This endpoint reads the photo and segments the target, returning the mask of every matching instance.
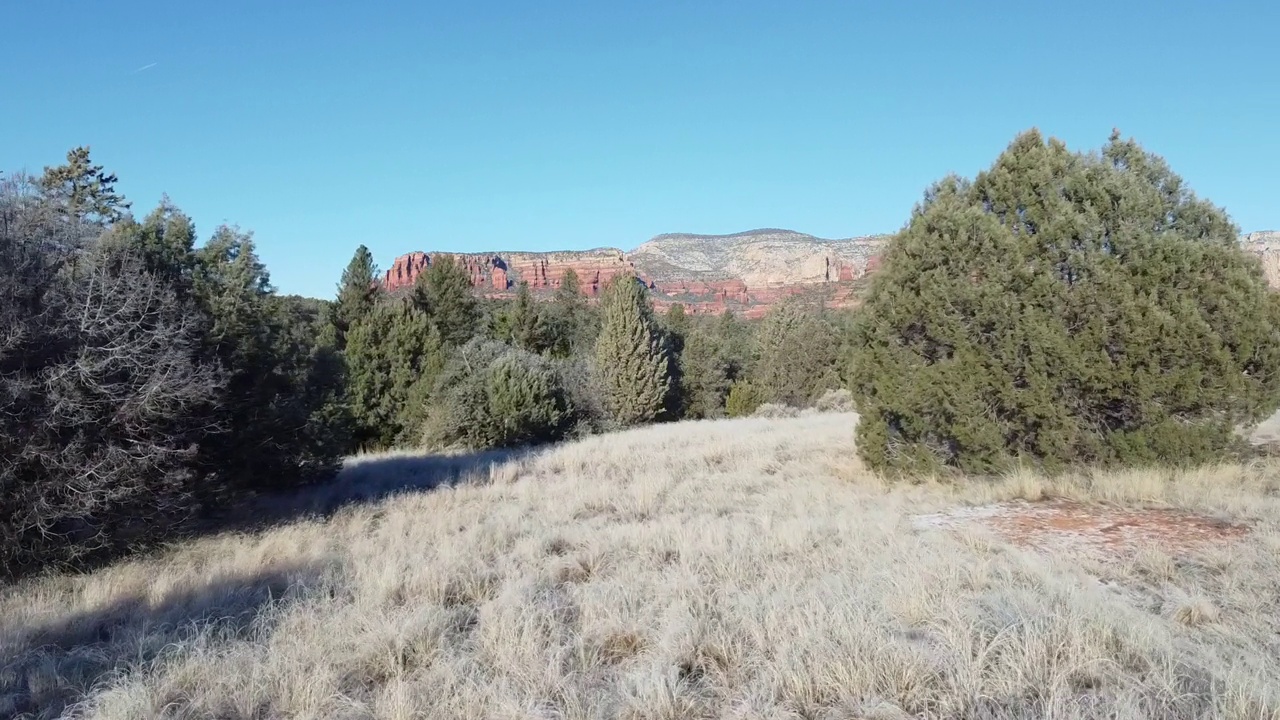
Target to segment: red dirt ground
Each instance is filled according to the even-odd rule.
[[[1009,542],[1044,551],[1082,552],[1104,557],[1130,556],[1143,547],[1153,547],[1168,555],[1183,555],[1213,544],[1229,542],[1248,534],[1248,527],[1172,509],[1125,509],[1063,501],[1051,501],[1042,503],[1014,502],[985,506],[957,508],[948,512],[914,517],[917,527],[952,528],[966,526],[985,527]]]

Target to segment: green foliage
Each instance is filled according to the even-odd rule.
[[[859,411],[858,449],[870,467],[924,473],[950,467],[985,474],[1024,460],[1057,470],[1070,463],[1101,464],[1191,463],[1217,458],[1232,445],[1233,427],[1263,419],[1280,405],[1280,299],[1268,290],[1258,263],[1238,247],[1236,229],[1222,210],[1196,197],[1161,159],[1114,135],[1100,154],[1075,154],[1032,131],[1019,136],[989,169],[970,182],[950,177],[931,187],[904,230],[893,239],[861,313],[850,385]]]
[[[748,328],[729,312],[713,319],[703,319],[693,324],[685,339],[680,357],[684,416],[692,418],[714,418],[724,416],[731,384],[743,377],[748,367],[753,339]]]
[[[130,205],[114,188],[117,178],[114,174],[106,173],[101,165],[94,165],[91,160],[89,146],[80,146],[68,152],[65,165],[46,167],[39,183],[48,201],[75,222],[81,222],[99,226],[106,226],[121,219]]]
[[[581,291],[579,279],[575,271],[571,268],[565,270],[550,302],[542,311],[550,353],[554,356],[562,358],[589,354],[599,332],[599,315],[588,304]]]
[[[309,444],[310,455],[334,457],[349,454],[355,450],[355,422],[346,397],[346,370],[344,358],[334,342],[333,329],[329,319],[332,315],[331,302],[297,296],[272,296],[268,307],[269,315],[276,330],[274,341],[278,367],[290,377],[299,408],[305,409],[305,424],[297,439]]]
[[[663,326],[665,330],[673,336],[678,338],[682,338],[688,334],[691,328],[691,322],[683,304],[678,302],[671,305],[663,319]]]
[[[797,407],[806,407],[825,390],[838,387],[840,383],[838,372],[838,345],[833,329],[824,319],[819,308],[808,306],[800,299],[788,298],[771,309],[758,328],[756,344],[758,355],[752,374],[754,385],[764,396],[767,402],[780,403]]]
[[[751,415],[766,401],[766,393],[749,380],[744,379],[733,382],[728,392],[725,411],[729,417],[743,417]]]
[[[339,349],[345,348],[346,335],[354,324],[371,313],[380,293],[380,286],[377,279],[378,271],[371,253],[366,246],[360,245],[342,274],[338,289],[337,301],[333,304],[330,320],[335,329],[335,343]]]
[[[674,303],[661,320],[660,327],[664,349],[668,358],[669,380],[667,396],[664,401],[664,416],[670,419],[678,419],[686,416],[689,397],[685,384],[683,355],[686,349],[687,338],[693,326],[682,303]]]
[[[356,440],[359,445],[385,448],[409,439],[416,424],[415,414],[444,362],[441,336],[427,315],[414,304],[398,299],[389,299],[375,305],[369,315],[357,321],[348,332],[346,353],[347,379],[347,394],[356,426]]]
[[[127,216],[115,224],[102,238],[102,243],[119,247],[142,260],[147,271],[165,280],[186,298],[191,296],[195,256],[193,250],[196,238],[196,229],[191,219],[178,208],[165,196],[158,207],[139,224]]]
[[[602,301],[603,325],[595,347],[596,371],[606,406],[615,422],[624,427],[653,421],[662,415],[668,404],[672,384],[670,362],[662,335],[655,324],[645,288],[632,276],[618,276],[604,291]]]
[[[442,372],[434,391],[425,426],[425,441],[432,447],[463,447],[476,449],[515,446],[558,440],[564,437],[573,425],[574,413],[560,378],[549,361],[535,354],[491,340],[476,338],[460,348]]]
[[[300,341],[297,329],[289,327],[293,318],[275,295],[265,268],[258,258],[251,235],[223,225],[195,255],[194,294],[212,321],[205,339],[207,350],[228,372],[225,394],[219,408],[218,421],[225,431],[206,439],[200,450],[207,468],[220,479],[202,489],[220,503],[235,495],[286,488],[330,475],[346,445],[340,412],[334,411],[336,359],[312,340]]]
[[[445,345],[460,346],[481,331],[484,325],[479,305],[473,293],[470,278],[465,268],[452,256],[437,254],[431,258],[428,269],[419,275],[414,287],[414,300],[418,307],[426,312]]]
[[[511,304],[507,316],[507,336],[511,344],[532,353],[539,354],[550,350],[555,340],[539,306],[532,296],[527,282],[522,281],[519,285],[516,298]]]

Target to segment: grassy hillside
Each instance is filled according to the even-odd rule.
[[[209,538],[84,576],[47,577],[0,595],[0,717],[27,711],[50,718],[68,709],[83,717],[572,718],[1229,717],[1280,718],[1280,474],[1276,465],[1226,466],[1185,474],[1138,472],[1047,480],[1028,475],[953,485],[928,482],[887,486],[859,469],[852,448],[853,415],[684,423],[598,437],[523,457],[458,458],[445,462],[399,455],[350,462],[337,487],[307,504],[399,485],[429,487],[441,472],[473,471],[473,481],[349,506],[328,518],[296,521],[267,532]],[[1051,498],[1192,510],[1253,527],[1246,538],[1176,554],[1155,548],[1099,555],[1034,550],[977,529],[921,526],[917,516],[1003,500]]]

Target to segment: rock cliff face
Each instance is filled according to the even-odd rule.
[[[1273,288],[1280,289],[1280,231],[1263,231],[1246,234],[1242,240],[1245,249],[1257,255],[1260,259],[1269,285]]]
[[[557,288],[565,270],[574,269],[584,293],[595,298],[610,279],[621,274],[635,274],[651,288],[655,308],[660,311],[681,302],[689,312],[717,314],[729,309],[745,317],[760,317],[777,301],[791,294],[820,293],[831,307],[856,306],[864,278],[878,268],[879,256],[888,235],[830,240],[785,230],[765,229],[729,235],[665,234],[656,237],[629,252],[611,248],[543,253],[503,252],[454,255],[469,272],[473,286],[489,297],[512,297],[520,281],[527,281],[535,294],[545,295]],[[1270,286],[1280,289],[1280,231],[1250,232],[1241,238],[1242,246],[1259,257]],[[384,276],[384,285],[391,290],[407,287],[430,265],[432,254],[415,252],[397,258]]]
[[[728,308],[748,317],[758,317],[780,298],[797,293],[822,292],[833,307],[855,304],[858,281],[876,266],[875,255],[885,238],[875,237],[828,240],[789,231],[769,229],[722,236],[674,234],[658,236],[630,252],[609,248],[575,252],[526,253],[507,252],[454,255],[470,273],[473,286],[488,297],[512,296],[522,280],[538,295],[555,290],[566,270],[574,269],[585,294],[595,297],[609,280],[620,274],[634,274],[649,285],[658,311],[680,302],[692,313],[722,313]],[[384,277],[384,284],[390,291],[411,285],[431,262],[431,253],[415,252],[397,258]]]

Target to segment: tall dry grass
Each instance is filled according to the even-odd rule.
[[[1226,466],[1198,472],[1086,474],[1051,481],[1026,473],[989,481],[886,484],[859,470],[852,448],[852,414],[684,423],[597,437],[531,455],[438,461],[402,456],[354,461],[320,505],[397,486],[431,487],[434,474],[471,471],[472,481],[347,506],[329,518],[299,521],[267,532],[210,538],[81,577],[49,577],[7,590],[0,599],[0,716],[124,718],[760,718],[1043,717],[1276,718],[1280,715],[1280,488],[1276,465]],[[1152,551],[1117,562],[1040,555],[980,533],[917,530],[910,517],[960,504],[1050,496],[1181,507],[1254,524],[1249,541],[1183,558]]]

